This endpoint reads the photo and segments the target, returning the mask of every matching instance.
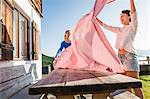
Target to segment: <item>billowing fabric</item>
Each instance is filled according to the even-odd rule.
[[[106,71],[110,71],[120,73],[125,71],[125,69],[121,64],[117,56],[113,50],[113,49],[105,36],[97,21],[97,20],[96,16],[98,15],[105,5],[106,4],[111,2],[114,0],[96,0],[94,7],[91,11],[91,12],[82,17],[77,24],[74,29],[72,36],[71,46],[70,46],[66,49],[63,52],[57,61],[57,62],[54,67],[56,69],[65,68],[69,69],[86,70],[99,71],[101,72]]]

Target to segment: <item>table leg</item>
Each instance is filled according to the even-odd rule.
[[[107,99],[107,96],[110,94],[108,93],[102,93],[104,94],[100,93],[95,93],[94,95],[93,93],[93,98],[91,99]]]
[[[56,95],[57,99],[74,99],[74,95],[66,95],[62,96],[57,96]]]
[[[40,99],[48,99],[47,95],[48,97],[48,93],[45,94],[44,93]]]

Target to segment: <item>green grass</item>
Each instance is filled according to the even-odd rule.
[[[150,75],[143,75],[141,76],[140,77],[141,81],[142,79],[143,89],[142,87],[144,95],[145,99],[150,99]]]

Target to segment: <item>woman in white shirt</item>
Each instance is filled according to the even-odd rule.
[[[110,26],[106,24],[105,24],[99,20],[97,19],[98,21],[104,28],[113,32],[116,33],[117,36],[116,41],[115,47],[118,49],[118,56],[124,67],[127,68],[127,72],[126,70],[125,75],[136,78],[139,78],[139,69],[140,71],[139,67],[136,54],[135,55],[135,50],[133,45],[135,36],[137,31],[137,25],[138,25],[136,9],[135,7],[134,0],[130,0],[130,10],[123,10],[120,16],[120,20],[123,25],[123,27],[116,27]],[[134,90],[136,95],[143,99],[143,94],[141,89],[139,88],[135,88]],[[130,16],[130,12],[131,10],[131,14]]]

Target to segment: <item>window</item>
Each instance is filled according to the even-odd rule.
[[[20,58],[25,59],[27,59],[27,19],[25,19],[20,13],[19,15],[19,50],[20,48],[19,54]]]
[[[0,60],[6,60],[19,59],[28,60],[32,59],[37,60],[38,58],[38,31],[38,27],[35,22],[32,22],[32,33],[30,33],[30,17],[23,12],[22,12],[23,10],[18,6],[14,6],[14,10],[8,2],[5,2],[5,0],[2,0],[2,21],[0,25],[2,28],[0,31],[2,31],[0,35]],[[13,0],[8,0],[11,1]],[[30,53],[31,52],[33,53]]]
[[[13,42],[12,43],[13,39],[13,11],[6,2],[2,1],[2,18],[3,16],[2,23],[2,27],[1,42],[1,52],[2,60],[9,60],[13,59],[13,44],[12,46]]]
[[[13,11],[11,8],[4,0],[2,3],[2,18],[3,16],[2,22],[2,26],[1,43],[1,60],[12,60],[13,58],[16,59],[30,59],[28,58],[29,56],[29,51],[26,51],[29,49],[27,45],[29,44],[28,37],[27,38],[28,34],[28,20],[20,13],[15,9]]]
[[[14,50],[13,55],[14,58],[19,58],[19,12],[16,10],[14,10],[14,20],[13,18],[14,22],[14,31],[13,35],[14,33],[13,38],[14,38],[13,41]]]
[[[14,36],[13,34],[14,39],[13,43],[14,49],[13,57],[16,58],[25,59],[25,60],[29,59],[29,50],[28,52],[29,48],[29,38],[28,33],[29,35],[28,26],[28,20],[20,13],[15,9],[14,10]]]

